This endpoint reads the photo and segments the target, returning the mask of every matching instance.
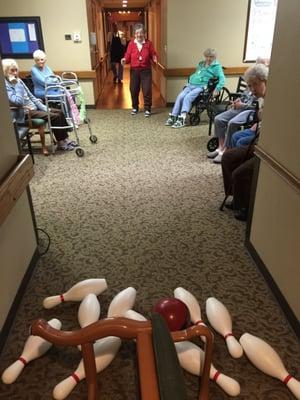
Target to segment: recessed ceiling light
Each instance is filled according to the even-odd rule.
[[[127,7],[127,4],[122,4],[122,7]]]

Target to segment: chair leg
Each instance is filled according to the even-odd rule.
[[[43,126],[42,126],[38,128],[39,133],[42,147],[42,152],[44,155],[48,155],[49,154],[47,148],[46,149],[45,138],[45,131]]]
[[[34,158],[32,147],[30,137],[29,131],[26,135],[27,142],[28,148],[29,153],[31,156],[33,164],[35,163]]]
[[[229,196],[230,195],[226,195],[219,209],[221,211],[225,210],[224,209],[225,204],[227,199]]]

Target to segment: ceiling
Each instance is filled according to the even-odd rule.
[[[127,7],[124,7],[124,9],[137,8],[144,8],[148,5],[149,1],[150,0],[128,0]],[[101,3],[102,7],[107,8],[121,8],[122,10],[122,0],[102,0]]]

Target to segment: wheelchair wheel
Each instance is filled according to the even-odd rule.
[[[200,121],[200,115],[198,114],[191,114],[190,117],[190,125],[194,126],[199,125]]]
[[[210,152],[214,151],[218,148],[219,144],[219,141],[217,137],[214,137],[210,139],[209,140],[207,143],[207,150]]]

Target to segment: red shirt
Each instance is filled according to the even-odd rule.
[[[152,43],[152,42],[146,39],[144,44],[143,42],[141,51],[139,51],[136,43],[132,39],[128,45],[127,50],[124,57],[126,61],[126,63],[130,63],[131,64],[131,68],[139,68],[150,69],[151,67],[151,62],[153,59],[153,57],[157,55]]]

